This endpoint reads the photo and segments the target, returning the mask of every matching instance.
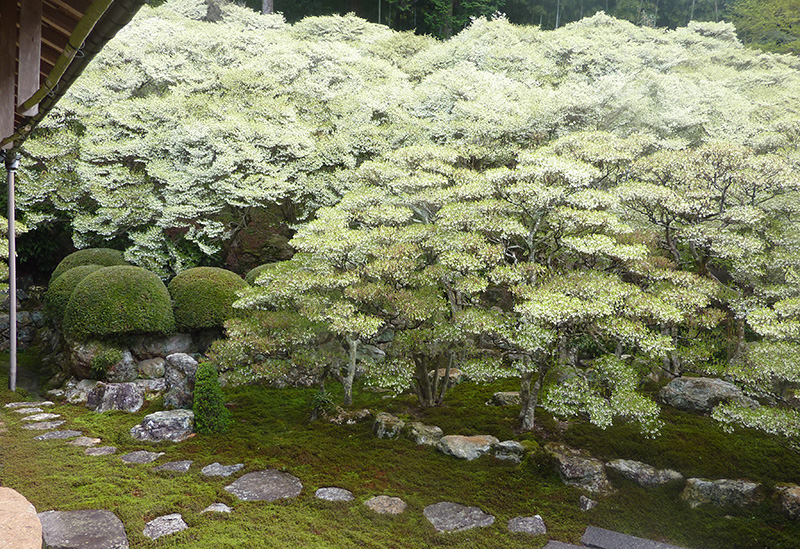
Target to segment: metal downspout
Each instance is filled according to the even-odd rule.
[[[18,153],[10,151],[0,151],[0,155],[4,158],[7,175],[8,203],[8,257],[9,279],[9,335],[10,347],[9,370],[9,387],[10,391],[16,391],[17,377],[17,305],[15,219],[15,175],[20,163],[20,158]]]

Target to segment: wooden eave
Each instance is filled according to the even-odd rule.
[[[145,0],[0,0],[0,149],[17,147],[66,92],[90,61],[118,31],[129,22],[143,4]]]

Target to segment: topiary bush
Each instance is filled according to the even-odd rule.
[[[63,274],[68,271],[77,266],[92,265],[111,266],[122,265],[128,265],[123,256],[123,252],[107,248],[87,248],[68,255],[61,261],[53,272],[50,279],[50,285]]]
[[[208,328],[222,327],[225,321],[234,316],[233,302],[237,300],[237,291],[247,287],[246,282],[235,273],[223,269],[210,267],[198,267],[181,272],[171,281],[168,288],[173,301],[175,322],[179,330],[194,330]]]
[[[264,264],[254,268],[247,273],[245,277],[246,282],[251,285],[255,285],[255,281],[258,277],[265,269],[271,265],[269,264]]]
[[[230,412],[224,405],[224,396],[218,380],[218,371],[211,362],[205,361],[198,366],[193,396],[193,407],[195,426],[195,431],[200,434],[220,433],[227,430],[230,420]]]
[[[63,325],[65,333],[71,339],[82,340],[112,336],[158,333],[169,333],[174,331],[174,321],[169,293],[160,278],[151,272],[139,267],[129,266],[114,266],[102,268],[84,277],[73,291],[65,311]]]
[[[46,311],[52,319],[59,323],[63,321],[66,308],[70,298],[74,290],[83,279],[90,274],[105,267],[100,265],[84,265],[72,268],[65,272],[51,283],[44,297]]]

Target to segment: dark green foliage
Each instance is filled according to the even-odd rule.
[[[245,281],[235,273],[223,269],[211,267],[198,267],[184,271],[175,277],[168,286],[174,305],[174,316],[178,330],[192,330],[208,328],[222,327],[225,321],[234,316],[232,304],[237,298],[237,291],[246,287]]]
[[[90,374],[92,378],[101,381],[105,378],[106,374],[110,368],[122,360],[122,352],[117,349],[106,349],[93,357],[90,366]]]
[[[75,288],[66,308],[63,322],[65,334],[71,338],[81,340],[96,337],[151,333],[168,333],[174,330],[174,321],[169,293],[161,280],[153,273],[139,267],[127,266],[114,266],[100,269],[86,276]]]
[[[211,362],[205,361],[200,364],[197,371],[193,399],[193,406],[195,426],[195,431],[200,434],[220,433],[227,430],[230,420],[230,413],[224,405],[224,396],[220,387],[216,368]]]
[[[77,266],[90,265],[112,266],[129,264],[125,260],[122,252],[120,251],[107,248],[87,248],[68,255],[61,261],[51,275],[50,285],[65,272]]]
[[[74,290],[83,279],[90,274],[105,267],[101,265],[81,265],[70,269],[52,281],[44,297],[47,312],[54,321],[62,322],[70,298]]]
[[[251,285],[255,285],[255,281],[258,277],[270,264],[264,264],[256,267],[251,270],[246,274],[245,279],[246,282]]]

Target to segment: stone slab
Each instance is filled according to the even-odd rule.
[[[35,414],[44,412],[44,409],[39,407],[25,407],[23,408],[19,408],[12,410],[16,413],[21,414]]]
[[[363,504],[373,511],[380,514],[391,514],[395,515],[403,513],[407,507],[407,505],[401,498],[383,495],[372,497]]]
[[[61,417],[61,414],[49,413],[36,413],[22,418],[22,421],[31,421],[35,422],[42,421],[47,421],[57,419]]]
[[[121,456],[122,462],[133,464],[144,464],[151,463],[164,454],[164,452],[151,452],[143,450],[139,450]]]
[[[224,466],[217,462],[216,462],[202,468],[200,473],[206,476],[217,476],[228,477],[240,470],[244,467],[244,464],[237,464]]]
[[[40,549],[42,544],[42,528],[40,520],[33,505],[23,496],[11,488],[0,487],[0,548],[29,549]]]
[[[80,436],[74,440],[70,441],[68,444],[76,446],[88,447],[93,446],[101,442],[101,438],[95,438],[84,436]]]
[[[584,534],[581,539],[581,543],[588,547],[596,549],[686,549],[681,547],[664,543],[649,540],[591,526],[588,526]]]
[[[90,456],[99,456],[110,455],[116,453],[116,447],[110,446],[105,446],[101,447],[87,448],[84,452],[85,455]]]
[[[32,407],[53,406],[55,404],[50,401],[30,401],[26,402],[14,402],[5,404],[5,408],[13,409],[17,408]]]
[[[521,516],[510,519],[507,524],[509,531],[517,533],[524,533],[532,535],[541,535],[546,534],[547,530],[545,525],[541,516],[537,515],[524,517]]]
[[[34,430],[44,430],[55,429],[65,423],[65,420],[60,420],[56,421],[39,422],[26,425],[23,425],[23,429]]]
[[[293,498],[298,496],[302,490],[302,483],[298,478],[288,473],[273,469],[245,474],[224,489],[244,501],[272,501],[283,498]]]
[[[176,513],[173,514],[161,516],[147,523],[143,531],[143,535],[153,540],[157,539],[163,536],[170,535],[188,529],[187,525],[180,514]]]
[[[495,517],[484,512],[479,507],[471,507],[456,503],[450,502],[440,502],[424,508],[423,513],[427,520],[433,525],[437,532],[458,532],[468,530],[477,527],[484,527],[492,525],[495,521]]]
[[[543,549],[585,549],[584,547],[562,542],[553,540],[551,540],[545,545]]]
[[[181,461],[177,461],[169,462],[154,468],[153,471],[166,471],[178,473],[187,473],[189,470],[193,461],[191,460],[183,460]]]
[[[38,514],[42,524],[43,537],[45,547],[56,549],[128,549],[129,545],[124,526],[120,519],[110,511],[102,510],[79,510],[77,511],[50,511]]]
[[[63,440],[78,437],[82,435],[82,432],[73,430],[60,430],[56,431],[51,431],[37,436],[33,439],[39,441],[50,440]]]
[[[327,501],[352,501],[354,498],[353,494],[348,490],[335,487],[326,487],[318,489],[315,493],[315,496],[319,499]]]

